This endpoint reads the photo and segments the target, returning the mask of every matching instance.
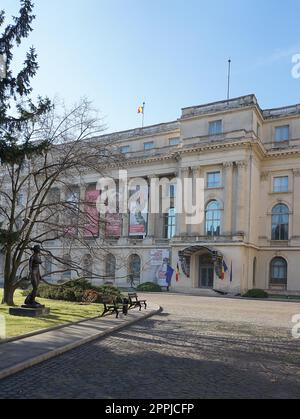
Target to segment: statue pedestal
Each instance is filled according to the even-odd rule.
[[[13,307],[9,309],[9,314],[14,316],[27,317],[31,317],[31,318],[48,316],[50,313],[50,308],[44,307],[33,308],[23,307]]]

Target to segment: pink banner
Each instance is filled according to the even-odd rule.
[[[96,206],[96,202],[99,196],[99,191],[95,190],[88,190],[90,191],[86,191],[85,198],[85,211],[87,222],[85,226],[84,237],[89,238],[94,238],[99,237],[99,213]]]
[[[113,214],[107,213],[106,216],[106,237],[120,238],[122,234],[122,221],[121,214],[115,213],[117,214]]]

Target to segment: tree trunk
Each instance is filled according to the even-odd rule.
[[[14,287],[10,284],[6,282],[4,282],[4,291],[3,295],[2,304],[4,304],[10,306],[14,306],[14,295],[15,291]]]

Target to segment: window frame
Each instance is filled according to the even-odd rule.
[[[217,119],[219,120],[214,120],[209,122],[208,131],[208,135],[211,136],[219,135],[223,133],[223,120],[221,119]],[[217,130],[216,128],[218,123],[219,125],[220,123],[220,130]],[[212,127],[215,127],[213,130]]]
[[[270,262],[270,266],[269,283],[270,288],[275,287],[282,287],[287,288],[288,278],[288,263],[286,259],[278,256],[273,258]],[[278,274],[278,276],[274,274],[275,269],[280,270],[284,270],[284,275],[280,276]],[[275,266],[275,263],[280,261],[284,263],[280,266]]]
[[[176,235],[176,210],[174,207],[170,207],[172,208],[169,208],[168,212],[164,214],[164,238],[170,240]]]
[[[283,125],[279,126],[276,126],[274,129],[274,142],[275,144],[288,142],[290,139],[290,125]],[[277,134],[278,130],[284,130],[282,129],[287,128],[288,132],[288,134],[287,138],[283,138],[277,139]]]
[[[215,199],[208,202],[205,208],[205,234],[210,237],[220,237],[221,235],[222,219],[222,210],[221,205],[218,200]],[[213,227],[215,223],[219,223],[216,229],[214,227],[214,231],[213,231],[208,229],[209,225],[208,223],[210,223]],[[210,205],[214,204],[215,202],[218,206],[218,208],[212,209],[209,208]],[[212,213],[212,217],[208,218],[208,213]],[[217,218],[215,215],[217,212],[219,215]]]
[[[210,171],[206,173],[206,185],[207,189],[214,189],[221,188],[222,182],[222,174],[220,170],[215,170],[217,171]],[[218,174],[219,176],[219,183],[217,184],[214,182],[212,186],[210,186],[209,181],[210,174],[211,175],[215,175]]]
[[[126,154],[130,153],[130,145],[123,145],[125,146],[121,146],[120,149],[119,148],[121,154]],[[127,151],[124,151],[125,148]]]
[[[282,203],[280,203],[273,206],[271,214],[271,240],[274,241],[288,241],[289,239],[289,234],[290,216],[289,218],[290,213],[289,208],[286,204]],[[279,212],[281,211],[275,212],[276,208],[280,208],[279,207],[283,208],[284,207],[286,208],[286,212]],[[287,222],[284,222],[284,217],[287,217]],[[274,221],[277,217],[279,221]]]
[[[169,146],[175,146],[179,145],[181,141],[180,138],[181,137],[172,137],[174,138],[169,138]]]
[[[272,192],[275,193],[285,193],[289,192],[289,185],[290,181],[289,180],[289,176],[287,175],[282,175],[278,176],[273,176],[272,181]],[[277,191],[276,189],[276,185],[275,184],[276,180],[280,180],[278,179],[287,179],[287,182],[286,189],[283,189],[282,186],[279,187]]]
[[[155,148],[155,144],[154,141],[148,141],[150,142],[145,142],[144,145],[144,151],[150,151],[154,149]],[[149,146],[151,147],[148,147]]]

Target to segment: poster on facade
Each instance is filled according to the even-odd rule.
[[[113,214],[111,213],[107,213],[106,216],[106,237],[109,238],[120,238],[122,234],[122,218],[121,214],[117,213]]]
[[[168,265],[166,259],[165,262],[164,262],[157,268],[156,275],[157,284],[161,286],[162,287],[166,287],[168,286],[166,278],[167,274],[167,269]]]
[[[137,186],[136,190],[132,191],[130,195],[129,209],[130,213],[129,218],[129,236],[136,236],[145,237],[147,233],[148,209],[148,186],[145,185],[141,186]]]
[[[169,250],[165,249],[154,249],[156,250],[151,250],[150,255],[150,264],[153,266],[158,266],[162,265],[165,259],[168,259],[168,261],[170,257],[170,253]]]
[[[94,238],[99,237],[99,213],[96,204],[97,200],[99,196],[99,191],[95,189],[96,190],[90,190],[86,191],[85,198],[85,208],[86,222],[84,230],[84,237],[89,238]]]

